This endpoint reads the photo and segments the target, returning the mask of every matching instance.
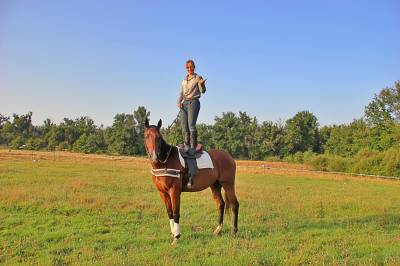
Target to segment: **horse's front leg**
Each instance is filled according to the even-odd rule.
[[[172,235],[174,236],[174,231],[175,233],[174,226],[173,211],[172,206],[171,199],[168,193],[160,191],[160,195],[162,199],[165,204],[166,208],[170,223],[170,227]]]
[[[170,244],[175,245],[176,245],[181,235],[180,224],[179,225],[180,213],[180,196],[181,192],[180,189],[172,187],[169,194],[171,200],[173,213],[174,227],[174,231],[173,236],[174,234],[174,239],[172,243]]]

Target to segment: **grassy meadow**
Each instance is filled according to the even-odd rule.
[[[238,168],[236,183],[238,197],[240,202],[238,235],[234,238],[230,234],[232,216],[226,216],[222,236],[217,237],[212,234],[217,222],[217,212],[210,190],[197,193],[183,193],[181,211],[182,239],[176,247],[170,246],[171,240],[168,217],[158,192],[152,183],[147,160],[143,158],[121,157],[53,152],[31,152],[0,150],[0,264],[9,265],[19,264],[52,265],[161,265],[294,265],[301,264],[368,265],[375,264],[400,265],[400,181],[289,172],[274,170],[259,171],[255,169]],[[241,166],[258,163],[241,161],[237,164]]]

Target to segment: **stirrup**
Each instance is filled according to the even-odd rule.
[[[187,184],[187,188],[193,188],[194,186],[193,181],[190,177]]]

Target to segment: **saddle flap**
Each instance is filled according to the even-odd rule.
[[[185,160],[189,159],[196,159],[197,165],[199,169],[210,168],[214,168],[212,161],[209,154],[205,151],[204,150],[200,153],[196,153],[195,156],[188,156],[186,152],[185,152],[183,148],[178,147],[178,150],[179,160],[182,166],[182,167],[186,168],[187,166]]]

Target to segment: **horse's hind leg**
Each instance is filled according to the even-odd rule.
[[[221,231],[223,227],[223,223],[225,204],[224,199],[223,199],[221,191],[221,187],[222,187],[218,180],[211,186],[211,188],[213,197],[219,211],[218,225],[216,229],[214,231],[214,235],[220,235]]]
[[[222,185],[225,191],[226,204],[226,208],[228,209],[232,209],[234,216],[234,221],[233,225],[232,234],[236,234],[238,230],[238,219],[239,203],[236,196],[234,184],[225,184],[223,183]]]

